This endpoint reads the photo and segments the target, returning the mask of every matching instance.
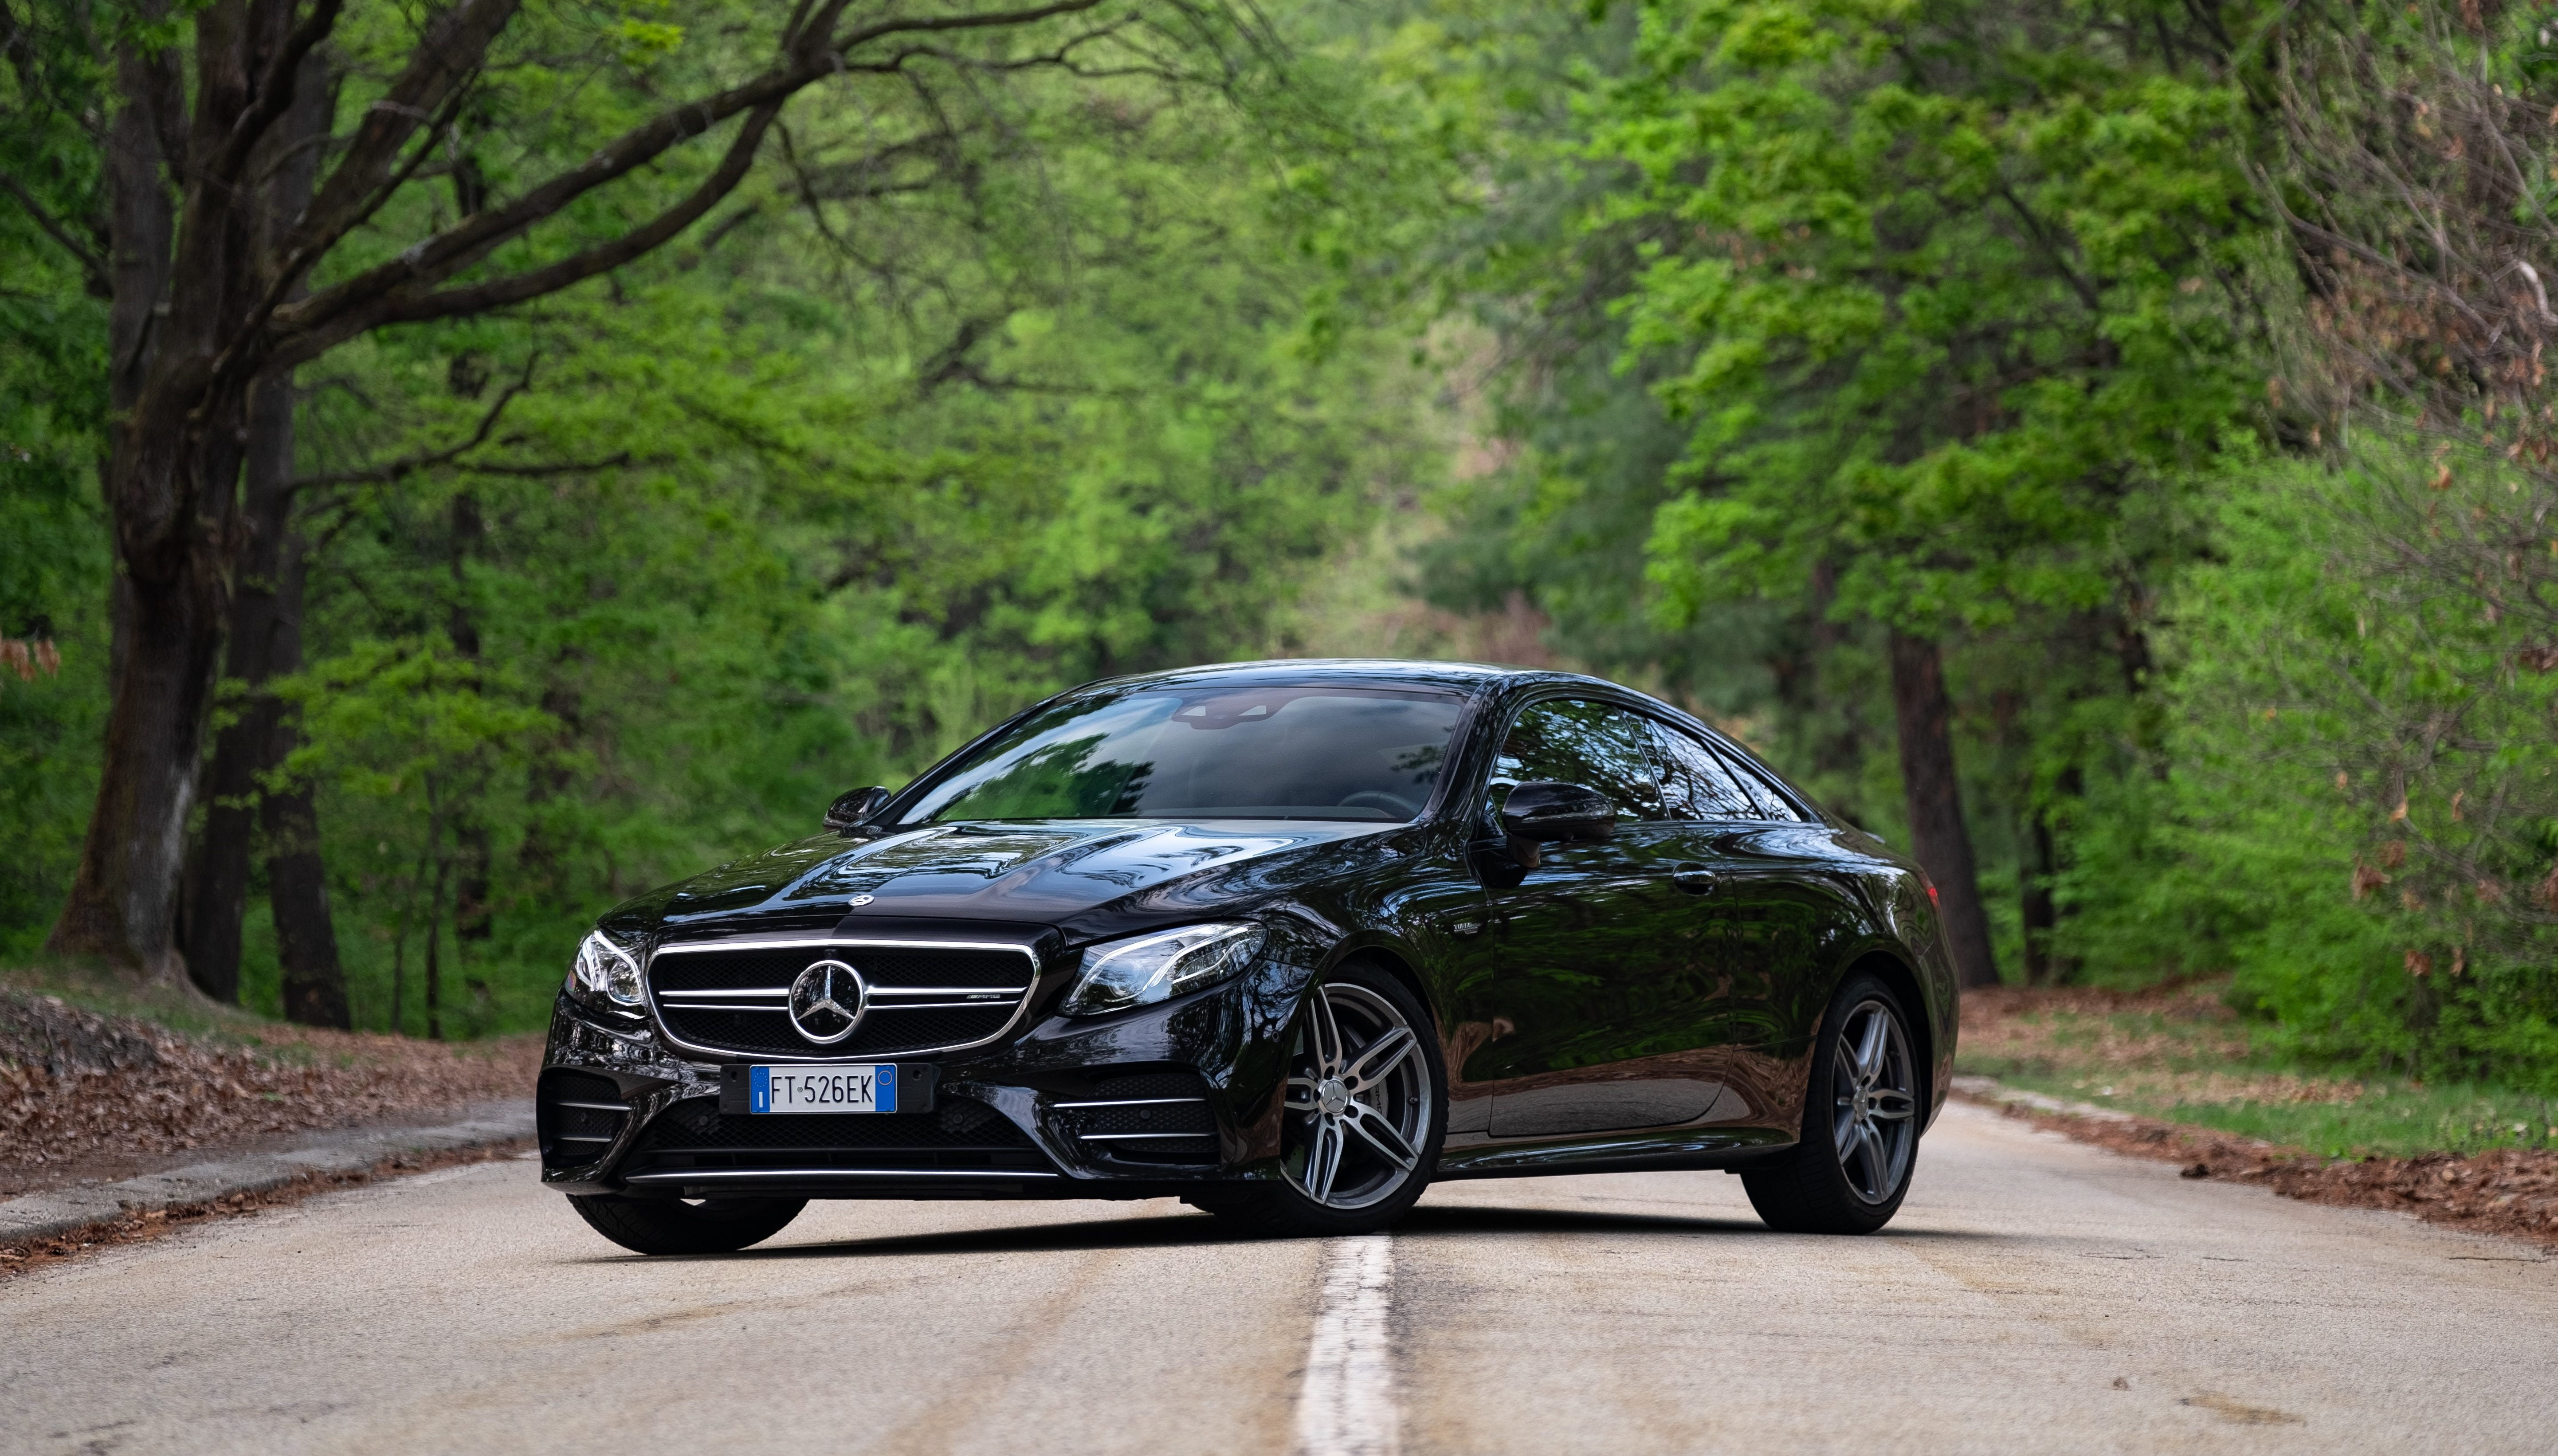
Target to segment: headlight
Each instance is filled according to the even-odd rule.
[[[1067,1015],[1093,1015],[1161,1002],[1231,978],[1249,964],[1265,943],[1266,934],[1259,926],[1215,923],[1093,946],[1083,952],[1081,973],[1062,1005]]]
[[[642,1000],[639,962],[634,954],[607,939],[601,932],[590,933],[580,945],[566,987],[572,996],[588,1000],[600,998],[619,1008],[637,1008]]]

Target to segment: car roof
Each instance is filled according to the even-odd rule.
[[[1212,664],[1101,679],[1073,688],[1066,697],[1094,690],[1160,685],[1181,686],[1232,683],[1239,686],[1263,684],[1350,684],[1427,686],[1471,690],[1544,680],[1614,686],[1594,677],[1518,665],[1420,659],[1370,658],[1281,658]]]
[[[1038,706],[1068,701],[1091,692],[1154,686],[1182,686],[1226,683],[1237,685],[1351,685],[1439,687],[1477,694],[1542,686],[1603,689],[1619,698],[1636,701],[1707,734],[1713,740],[1743,755],[1815,818],[1827,820],[1829,814],[1743,747],[1687,711],[1645,692],[1591,675],[1522,665],[1428,659],[1372,658],[1279,658],[1212,664],[1097,679],[1056,694]],[[958,760],[1002,725],[950,754],[944,763]]]

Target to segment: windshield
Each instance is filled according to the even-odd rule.
[[[1464,700],[1456,694],[1384,688],[1223,685],[1191,689],[1140,689],[1071,700],[1027,719],[954,766],[900,820],[909,825],[954,820],[1121,817],[1267,818],[1403,821],[1419,816],[1444,765]]]

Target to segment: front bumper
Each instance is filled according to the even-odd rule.
[[[709,1197],[776,1196],[840,1199],[1139,1198],[1276,1176],[1285,1024],[1294,976],[1255,976],[1177,1001],[1101,1019],[1042,1019],[1005,1046],[929,1061],[937,1084],[930,1111],[831,1116],[759,1116],[720,1107],[730,1069],[750,1058],[715,1061],[671,1054],[643,1027],[608,1028],[563,994],[554,1009],[539,1095],[543,1181],[565,1193]]]

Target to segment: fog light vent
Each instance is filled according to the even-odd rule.
[[[1059,1100],[1054,1105],[1078,1141],[1091,1152],[1118,1160],[1164,1165],[1208,1165],[1218,1161],[1215,1124],[1208,1102],[1208,1089],[1204,1079],[1189,1069],[1142,1069],[1096,1077],[1093,1096]]]
[[[554,1068],[543,1072],[537,1086],[536,1108],[537,1139],[545,1170],[558,1170],[594,1164],[606,1156],[629,1118],[629,1107],[615,1082],[599,1075]]]

